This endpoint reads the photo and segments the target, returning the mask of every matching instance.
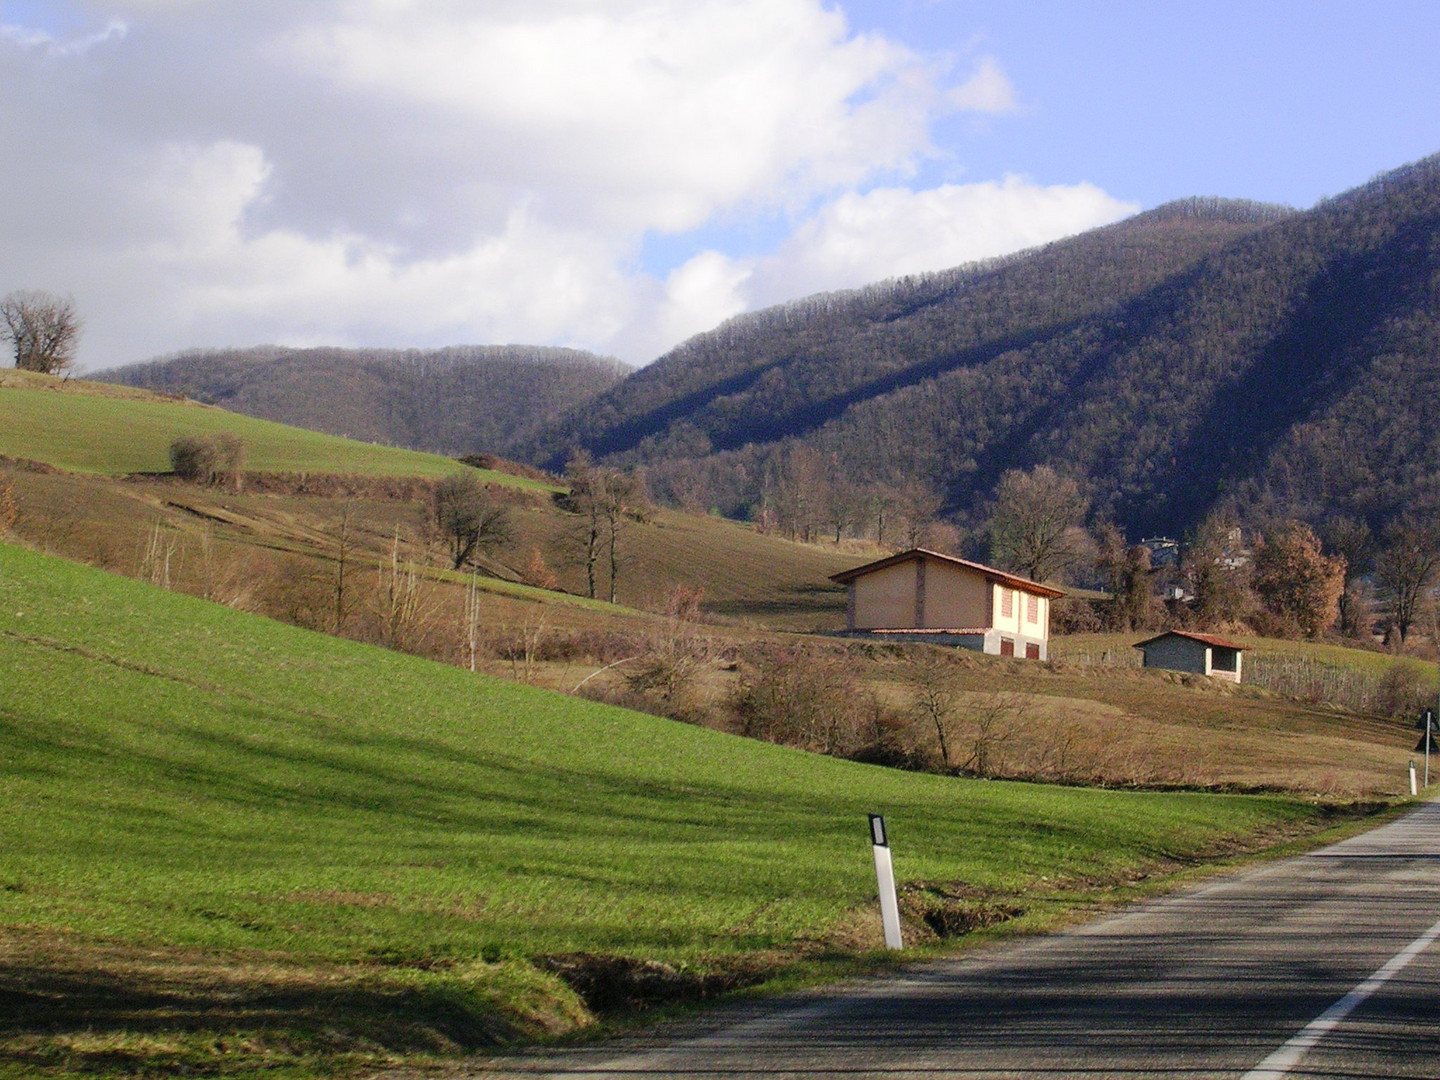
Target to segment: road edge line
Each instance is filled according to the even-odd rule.
[[[1324,1036],[1335,1028],[1354,1010],[1440,937],[1440,920],[1348,993],[1279,1048],[1243,1076],[1242,1080],[1278,1080],[1287,1075]]]

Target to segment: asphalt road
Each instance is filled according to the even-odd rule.
[[[669,1036],[495,1064],[487,1072],[578,1077],[856,1077],[1239,1077],[1440,1078],[1440,857],[1440,805],[1435,803],[1383,828],[1304,856],[1261,868],[1056,936],[1008,945],[958,960],[918,966],[901,977],[869,981],[818,998],[750,1004]]]

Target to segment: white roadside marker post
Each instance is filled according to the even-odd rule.
[[[1415,763],[1412,759],[1409,763],[1409,778],[1410,792],[1412,796],[1418,795],[1417,772]]]
[[[897,950],[903,949],[897,896],[890,850],[883,815],[870,814],[869,819],[886,948]]]
[[[1430,782],[1430,749],[1434,727],[1434,715],[1432,711],[1427,709],[1424,714],[1425,731],[1424,736],[1425,752],[1424,775],[1424,787],[1428,789]]]

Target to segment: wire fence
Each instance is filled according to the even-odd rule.
[[[1404,690],[1389,673],[1382,675],[1297,656],[1257,655],[1245,657],[1243,682],[1290,697],[1314,703],[1322,703],[1361,713],[1387,715],[1395,711],[1407,711]]]
[[[1383,716],[1418,715],[1421,709],[1436,706],[1437,689],[1434,677],[1413,661],[1396,660],[1384,671],[1369,671],[1303,656],[1245,653],[1242,683],[1315,704],[1324,704],[1356,713]],[[1052,641],[1052,658],[1081,666],[1133,669],[1143,667],[1143,657],[1137,648],[1055,648]]]
[[[1072,648],[1064,646],[1057,647],[1058,641],[1052,638],[1050,646],[1050,658],[1077,665],[1096,667],[1138,668],[1143,667],[1143,656],[1140,650],[1123,646],[1115,648]]]

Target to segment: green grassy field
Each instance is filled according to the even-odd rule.
[[[1292,640],[1238,636],[1233,639],[1246,648],[1248,657],[1277,657],[1301,659],[1373,675],[1383,675],[1396,661],[1395,654],[1322,641]],[[1141,655],[1134,643],[1154,637],[1156,632],[1137,631],[1132,633],[1091,633],[1056,636],[1051,645],[1051,657],[1061,660],[1083,659],[1097,663],[1108,654],[1108,660],[1119,666],[1139,667]]]
[[[581,1023],[585,1013],[557,980],[532,966],[537,956],[582,952],[662,960],[682,970],[717,970],[756,958],[847,957],[874,945],[866,812],[887,813],[902,881],[948,882],[977,894],[1037,899],[1061,881],[1093,888],[1163,871],[1314,823],[1318,811],[1298,799],[1104,791],[968,781],[905,773],[800,753],[501,681],[281,625],[10,546],[0,546],[0,808],[6,825],[0,865],[0,976],[16,1003],[39,1001],[33,981],[49,961],[79,980],[113,953],[183,956],[175,970],[222,965],[314,973],[313,980],[351,995],[324,1014],[331,1029],[377,994],[391,1017],[415,1010],[469,1032],[441,1050]],[[219,1025],[272,1057],[189,1049],[181,1024],[136,1007],[103,1044],[132,1064],[146,1038],[195,1067],[323,1069],[342,1072],[401,1052],[374,1033],[322,1054],[300,1033],[275,1050],[283,1016],[255,1035],[256,1015],[191,1020],[208,1038]],[[0,1055],[19,1076],[99,1067],[80,1043],[19,1030],[9,1021]],[[52,994],[43,1009],[58,1016],[65,996]]]
[[[169,469],[169,444],[180,436],[232,433],[245,440],[247,469],[265,472],[383,476],[440,477],[459,470],[457,463],[441,456],[357,442],[242,416],[218,409],[107,386],[70,382],[37,375],[23,380],[10,372],[0,390],[0,454],[36,460],[72,471],[111,475],[164,472]],[[488,482],[544,491],[544,485],[523,478],[488,471],[483,474]]]

